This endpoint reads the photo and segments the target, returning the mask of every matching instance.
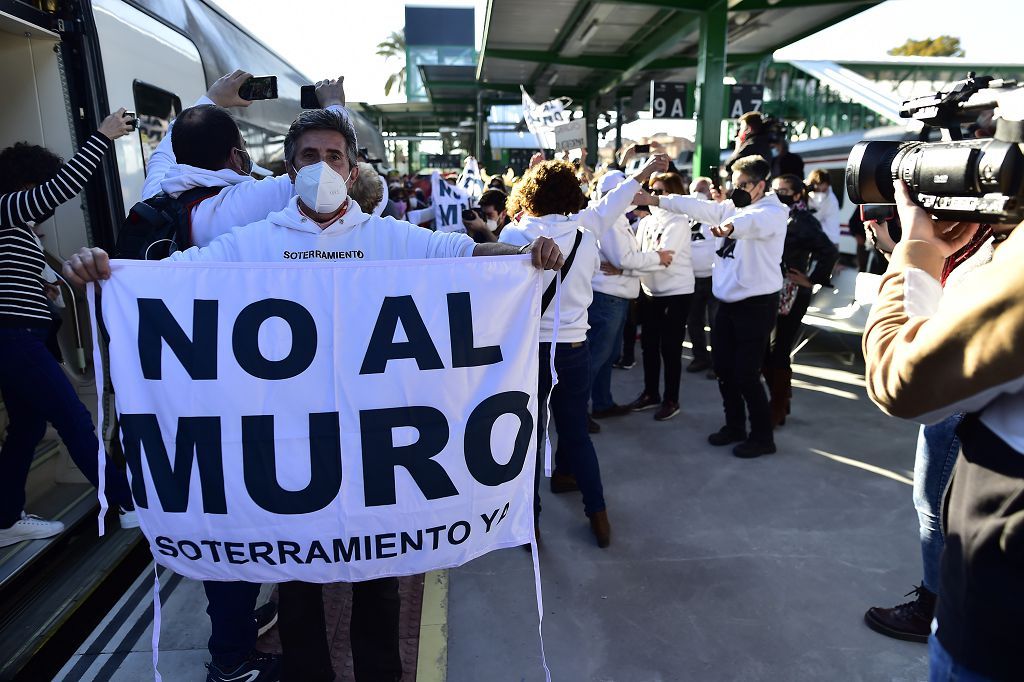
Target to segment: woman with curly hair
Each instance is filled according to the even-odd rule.
[[[67,163],[45,148],[20,142],[0,152],[0,389],[8,414],[7,434],[0,455],[0,547],[26,540],[50,537],[64,530],[62,522],[45,520],[25,512],[25,486],[36,446],[44,435],[48,422],[54,425],[77,466],[95,486],[98,482],[97,455],[99,444],[91,416],[46,345],[51,316],[44,291],[43,270],[46,265],[42,247],[32,228],[51,217],[58,206],[74,198],[97,168],[113,140],[132,131],[123,109],[107,117]],[[137,526],[127,482],[124,470],[109,463],[106,469],[107,497],[122,508],[122,527]]]
[[[599,547],[610,545],[610,529],[597,455],[589,434],[587,415],[590,384],[590,354],[587,344],[588,312],[593,296],[591,281],[600,266],[597,241],[593,233],[583,230],[577,215],[587,204],[572,164],[561,161],[545,161],[531,167],[514,187],[509,199],[508,214],[520,216],[518,221],[505,227],[499,241],[524,246],[542,235],[554,239],[566,260],[562,275],[557,341],[552,349],[555,307],[547,292],[553,292],[554,272],[545,272],[545,293],[541,315],[538,399],[538,463],[535,481],[535,522],[539,519],[540,503],[538,488],[541,471],[548,396],[558,435],[555,465],[551,480],[552,490],[563,491],[577,488],[582,492],[584,508]],[[552,351],[558,382],[552,391],[550,367]]]

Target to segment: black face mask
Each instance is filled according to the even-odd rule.
[[[795,203],[795,197],[792,195],[788,195],[776,194],[776,195],[780,202],[787,206],[793,206]]]
[[[730,192],[729,197],[736,208],[743,208],[749,206],[752,202],[751,195],[747,191],[740,188],[735,188]]]

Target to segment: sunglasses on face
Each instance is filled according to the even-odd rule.
[[[665,194],[665,191],[661,189],[651,189],[650,192],[651,195],[658,196]]]

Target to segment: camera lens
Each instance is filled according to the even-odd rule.
[[[847,164],[846,175],[847,192],[852,202],[859,204],[890,204],[894,202],[894,192],[892,176],[892,163],[899,151],[906,143],[895,141],[861,141],[853,147]]]

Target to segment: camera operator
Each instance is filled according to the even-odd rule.
[[[789,174],[794,175],[800,178],[804,178],[804,161],[802,157],[796,153],[790,152],[788,139],[783,130],[772,143],[773,155],[771,161],[772,172],[771,175],[774,178]]]
[[[735,149],[725,162],[724,166],[727,173],[732,173],[736,162],[744,157],[757,156],[767,160],[771,158],[772,149],[770,132],[765,129],[764,120],[759,112],[747,112],[738,118],[738,128],[735,139]]]
[[[94,486],[99,484],[97,455],[99,444],[93,419],[45,343],[52,320],[42,277],[47,265],[41,244],[32,229],[50,218],[58,207],[77,196],[115,140],[133,131],[135,127],[123,108],[105,118],[65,165],[57,155],[42,147],[20,142],[0,152],[0,390],[8,415],[7,433],[0,455],[0,548],[26,540],[51,537],[64,531],[64,524],[25,513],[26,485],[35,450],[50,423],[55,427],[75,464]],[[125,470],[109,461],[105,468],[105,488],[107,497],[120,508],[122,527],[138,527]]]
[[[497,241],[503,228],[512,221],[508,218],[506,206],[508,197],[503,190],[491,188],[483,192],[479,200],[479,209],[470,209],[464,213],[463,222],[469,235],[478,243],[493,242]]]
[[[1024,283],[1024,230],[993,225],[999,243],[990,262],[957,287],[944,293],[939,282],[948,258],[968,244],[980,227],[976,223],[938,222],[913,202],[908,189],[901,181],[895,191],[905,237],[895,248],[867,325],[863,343],[868,394],[886,413],[930,424],[959,411],[968,413],[957,432],[963,444],[946,500],[944,514],[946,534],[936,612],[937,629],[930,641],[931,679],[1018,679],[1024,663],[1018,634],[1024,618],[1024,496],[1020,493],[1024,486],[1024,359],[1019,351],[1024,340],[1024,301],[1019,294]]]
[[[791,354],[812,294],[814,284],[829,285],[832,271],[838,259],[838,249],[823,232],[820,224],[806,208],[804,187],[799,175],[784,175],[773,180],[772,187],[779,200],[790,207],[790,212],[783,255],[784,284],[779,313],[765,361],[764,374],[769,387],[772,427],[782,426],[790,411],[791,383],[792,379]]]
[[[721,202],[674,195],[654,197],[654,203],[670,211],[687,214],[693,219],[713,225],[712,234],[722,239],[715,261],[712,278],[714,296],[720,301],[712,331],[712,356],[725,411],[726,425],[707,439],[712,445],[721,446],[737,443],[732,454],[743,459],[776,452],[767,396],[761,382],[761,370],[770,335],[775,323],[782,280],[780,267],[789,216],[788,208],[768,189],[769,163],[759,155],[739,159],[733,164],[732,179],[734,188],[729,199]],[[751,416],[749,438],[746,427],[746,412]]]

